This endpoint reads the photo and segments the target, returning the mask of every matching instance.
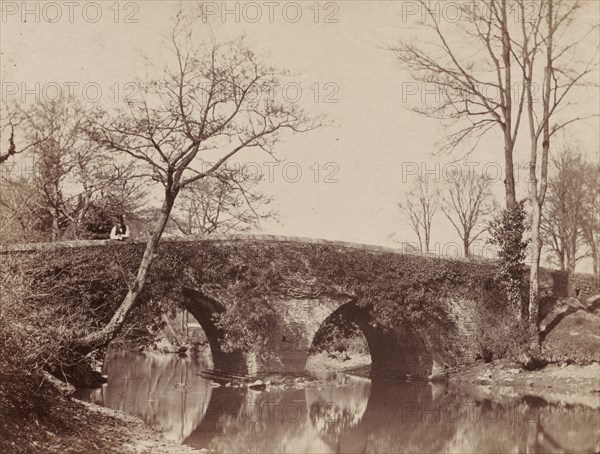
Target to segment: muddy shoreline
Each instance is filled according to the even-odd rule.
[[[550,364],[539,370],[533,371],[524,370],[514,363],[507,361],[499,361],[491,363],[477,363],[469,366],[456,373],[449,375],[448,382],[453,385],[477,389],[480,394],[489,397],[514,397],[518,395],[538,396],[548,402],[555,402],[570,405],[582,405],[597,409],[600,408],[600,363],[592,363],[586,366]]]
[[[517,363],[505,360],[500,360],[487,363],[480,361],[448,373],[443,377],[437,377],[434,383],[470,390],[485,398],[504,397],[515,397],[521,395],[531,395],[538,396],[549,402],[560,402],[564,404],[583,405],[595,408],[600,408],[600,363],[594,362],[587,365],[563,364],[550,364],[538,370],[532,371],[525,370]],[[359,367],[342,371],[349,374],[369,378],[377,378],[370,374],[370,367],[364,365]]]

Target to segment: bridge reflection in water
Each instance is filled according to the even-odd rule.
[[[258,392],[242,388],[211,387],[211,383],[197,374],[211,367],[210,357],[181,358],[174,355],[139,353],[112,350],[107,357],[105,371],[109,376],[108,384],[97,390],[79,390],[78,398],[139,415],[148,424],[164,432],[168,438],[188,445],[222,453],[235,452],[369,453],[374,452],[593,452],[597,440],[600,415],[596,407],[550,404],[537,397],[525,396],[493,401],[441,385],[365,379],[342,374],[329,375],[327,384],[303,389],[274,389]]]

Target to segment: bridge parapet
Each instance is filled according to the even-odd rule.
[[[222,243],[233,243],[240,242],[248,244],[253,243],[292,244],[319,245],[373,252],[380,252],[429,258],[436,258],[450,260],[456,260],[464,262],[482,262],[493,263],[493,261],[484,258],[478,257],[472,259],[447,255],[442,255],[434,253],[423,253],[416,251],[406,251],[396,248],[384,246],[314,238],[261,234],[211,234],[210,235],[164,236],[161,241],[162,244],[177,243],[197,243],[201,242]],[[22,243],[0,244],[0,254],[15,252],[31,252],[35,251],[98,247],[116,244],[144,244],[148,239],[140,237],[121,242],[107,239],[93,240],[79,240],[31,243]]]

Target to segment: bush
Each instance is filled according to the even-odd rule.
[[[5,256],[1,262],[0,301],[0,414],[9,415],[32,411],[38,412],[47,410],[48,404],[57,392],[51,387],[45,386],[44,371],[57,371],[74,366],[66,359],[73,356],[66,353],[73,340],[79,335],[78,330],[82,319],[78,313],[64,314],[54,308],[32,306],[29,299],[32,291],[26,283],[23,273],[16,269],[13,261]]]
[[[111,288],[120,284],[113,279],[98,279],[104,270],[99,269],[96,274],[90,273],[84,278],[85,271],[67,257],[54,254],[51,259],[39,257],[27,258],[17,255],[3,255],[0,259],[0,408],[7,412],[44,400],[40,394],[40,387],[44,387],[46,373],[79,386],[98,386],[102,381],[100,370],[103,351],[99,351],[92,355],[82,355],[76,349],[77,342],[95,330],[112,315],[113,304],[119,300],[110,298]],[[150,331],[156,326],[148,322],[155,314],[151,309],[156,306],[149,303],[147,307],[136,310],[137,314],[119,339],[122,342],[149,342],[154,336]],[[118,289],[113,295],[120,295],[124,289]]]
[[[498,246],[499,264],[497,271],[497,279],[504,287],[508,302],[513,308],[515,314],[520,313],[524,315],[525,311],[523,292],[524,263],[526,256],[526,249],[529,241],[523,237],[526,227],[526,212],[524,206],[524,201],[520,201],[511,209],[505,209],[500,217],[490,222],[489,229],[491,234],[490,243]]]
[[[479,354],[485,362],[489,362],[495,359],[506,358],[513,360],[519,360],[526,351],[529,339],[529,333],[527,323],[522,320],[518,320],[510,310],[482,306],[479,306],[475,316],[477,329],[475,336]]]

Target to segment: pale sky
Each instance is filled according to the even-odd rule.
[[[279,211],[279,224],[264,223],[263,233],[299,236],[393,246],[390,234],[409,242],[416,238],[400,216],[397,206],[406,187],[402,180],[402,168],[412,164],[432,169],[456,158],[435,156],[435,143],[443,136],[440,125],[411,111],[406,96],[406,84],[414,82],[385,47],[414,34],[417,27],[412,18],[405,20],[413,1],[272,2],[249,3],[230,2],[205,2],[214,34],[221,40],[245,34],[255,51],[270,54],[271,63],[296,73],[295,79],[304,87],[299,101],[312,114],[325,113],[335,126],[288,138],[275,152],[282,163],[274,168],[273,181],[268,181],[270,156],[252,156],[264,171],[263,191],[275,197],[274,207]],[[54,2],[26,2],[31,11],[23,20],[23,2],[2,1],[3,13],[0,23],[0,47],[2,51],[3,96],[18,83],[18,97],[25,88],[43,96],[43,89],[52,90],[52,84],[79,83],[74,89],[78,95],[86,83],[92,99],[100,86],[103,103],[113,103],[119,86],[119,99],[127,93],[126,84],[145,73],[140,53],[154,57],[179,1],[94,2]],[[502,145],[495,131],[468,159],[492,170],[503,167]],[[585,153],[598,160],[598,123],[596,119],[572,129],[570,137],[577,137]],[[434,223],[434,242],[442,245],[460,240],[441,212]],[[597,113],[599,101],[597,90],[591,89],[583,104]],[[528,149],[524,144],[517,152],[517,160],[525,163]],[[495,188],[500,204],[504,203],[502,182],[498,181]],[[590,17],[598,17],[598,2],[589,2]],[[222,17],[223,7],[233,11]],[[302,175],[296,179],[296,169],[301,169]],[[287,164],[287,180],[282,168]],[[526,197],[525,189],[521,188],[520,196]]]

